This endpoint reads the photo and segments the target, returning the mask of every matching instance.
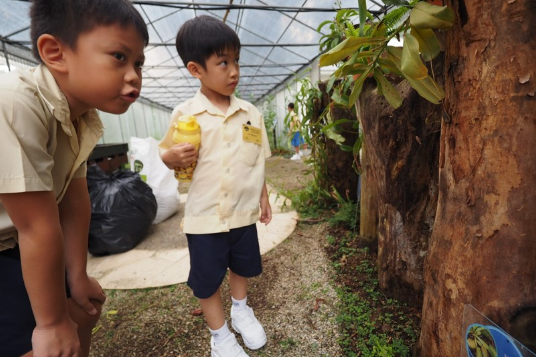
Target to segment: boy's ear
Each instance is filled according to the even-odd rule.
[[[44,64],[50,69],[63,73],[67,71],[67,67],[65,61],[64,53],[65,47],[57,38],[49,34],[44,34],[39,37],[37,41],[37,47],[41,58]]]
[[[186,67],[192,76],[199,79],[201,76],[201,72],[199,71],[203,69],[203,68],[200,64],[192,61],[189,61]]]

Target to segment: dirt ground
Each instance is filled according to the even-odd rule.
[[[287,356],[291,357],[324,356],[343,356],[337,342],[339,333],[335,319],[337,312],[337,296],[331,283],[334,273],[325,249],[326,224],[311,225],[298,224],[297,229],[281,244],[263,256],[263,274],[259,277],[251,279],[248,302],[265,328],[268,338],[268,345],[257,351],[247,351],[250,356]],[[107,290],[108,299],[94,336],[91,357],[163,356],[186,357],[210,356],[209,335],[197,302],[185,283],[162,288],[131,290]],[[300,160],[295,162],[278,155],[267,160],[266,175],[268,184],[279,192],[300,189],[310,180],[309,166]],[[229,302],[230,296],[227,281],[221,288],[224,302]],[[230,304],[226,304],[226,313],[229,314]]]

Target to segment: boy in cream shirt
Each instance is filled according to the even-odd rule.
[[[199,300],[211,334],[212,357],[230,357],[247,356],[228,327],[225,317],[219,288],[228,270],[232,299],[231,317],[233,329],[241,334],[245,345],[251,349],[258,349],[265,345],[267,339],[264,330],[247,304],[247,278],[259,275],[262,271],[256,224],[259,219],[259,207],[261,222],[268,224],[271,219],[271,210],[264,178],[264,160],[271,155],[262,116],[252,104],[237,98],[233,95],[239,80],[239,62],[240,42],[235,32],[220,20],[207,16],[201,16],[186,22],[179,30],[176,41],[178,53],[192,76],[200,80],[201,88],[193,98],[180,105],[174,110],[170,127],[160,146],[161,158],[169,168],[183,167],[197,160],[197,164],[189,190],[186,204],[183,230],[187,235],[191,266],[188,283]],[[201,145],[198,154],[191,144],[173,144],[172,137],[176,120],[181,115],[195,115],[201,128]]]
[[[143,19],[128,0],[34,0],[31,9],[31,34],[34,56],[42,63],[35,68],[0,74],[0,357],[37,356],[88,356],[92,330],[98,320],[105,295],[97,281],[86,274],[87,242],[90,215],[90,204],[86,181],[86,160],[102,135],[102,124],[95,109],[118,114],[125,112],[138,96],[141,88],[141,66],[144,60],[143,50],[148,42],[148,33]]]

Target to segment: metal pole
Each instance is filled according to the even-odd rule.
[[[4,56],[6,60],[7,68],[8,66],[8,71],[11,71],[10,64],[7,51],[6,48],[5,42],[2,41],[2,44]]]

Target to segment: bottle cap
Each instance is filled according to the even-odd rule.
[[[199,127],[200,128],[195,116],[191,115],[184,115],[179,117],[176,124],[175,125],[176,128],[180,130],[187,130],[192,131],[199,130]]]

